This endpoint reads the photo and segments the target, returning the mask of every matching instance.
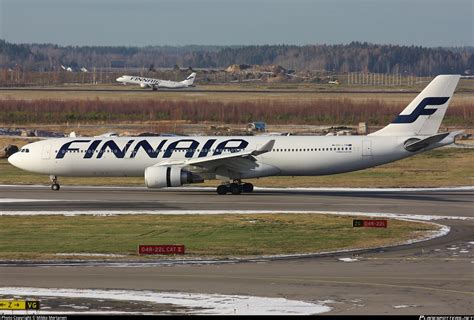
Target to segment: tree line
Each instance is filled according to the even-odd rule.
[[[52,44],[15,44],[0,40],[0,69],[19,67],[33,71],[53,71],[64,65],[73,67],[102,68],[140,68],[152,66],[156,68],[172,68],[177,65],[183,67],[221,69],[233,64],[268,65],[280,65],[287,69],[300,71],[315,70],[335,73],[358,72],[372,73],[403,74],[421,76],[431,76],[443,73],[454,73],[461,74],[474,72],[474,47],[450,48],[432,48],[417,46],[384,45],[356,42],[337,45],[264,45],[242,46],[149,46],[145,47],[95,46],[60,46]]]

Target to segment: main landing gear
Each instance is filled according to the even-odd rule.
[[[60,190],[60,185],[59,185],[57,176],[54,175],[50,175],[50,179],[52,183],[51,188],[54,191],[56,191]]]
[[[242,183],[242,181],[238,179],[230,183],[223,184],[217,187],[217,193],[220,195],[225,195],[226,193],[230,193],[234,195],[238,195],[242,193],[242,192],[246,193],[250,193],[252,192],[254,187],[253,184],[249,183]]]

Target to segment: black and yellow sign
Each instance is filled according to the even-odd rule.
[[[39,301],[14,300],[0,300],[0,310],[38,310],[40,309],[40,305]]]

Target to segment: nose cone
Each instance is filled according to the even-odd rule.
[[[9,157],[8,158],[8,162],[14,166],[17,167],[19,167],[20,157],[20,152],[17,152],[15,153]]]
[[[118,82],[122,82],[124,80],[123,76],[119,77],[115,80]]]

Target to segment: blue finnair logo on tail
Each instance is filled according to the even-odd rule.
[[[423,99],[413,111],[410,115],[400,115],[391,123],[412,123],[417,120],[419,116],[424,115],[430,115],[434,114],[437,110],[436,108],[428,109],[424,109],[428,106],[442,105],[448,101],[450,97],[428,97]]]

